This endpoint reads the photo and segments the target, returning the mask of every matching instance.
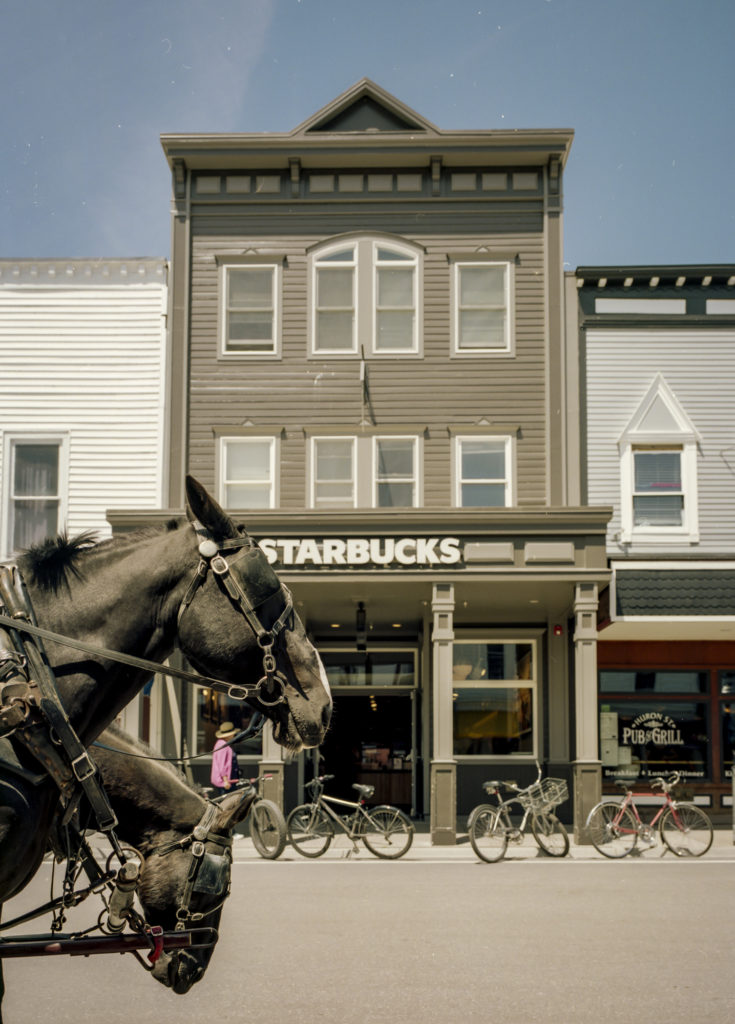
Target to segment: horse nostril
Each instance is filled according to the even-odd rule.
[[[322,724],[325,731],[330,723],[332,711],[332,707],[331,703],[325,706],[322,710],[321,719],[322,717]]]

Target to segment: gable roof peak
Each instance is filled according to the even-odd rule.
[[[357,82],[299,125],[291,134],[297,136],[319,133],[345,133],[406,132],[438,135],[439,131],[436,126],[368,78],[364,77]]]

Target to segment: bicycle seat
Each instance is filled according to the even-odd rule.
[[[630,788],[630,780],[624,780],[616,779],[614,781],[616,786],[620,787],[626,790]]]
[[[356,790],[363,798],[368,798],[372,796],[375,791],[375,787],[370,785],[365,785],[354,783],[356,784],[352,784],[352,788]]]
[[[488,792],[494,792],[500,789],[501,786],[505,784],[500,781],[492,780],[483,783],[483,788]]]

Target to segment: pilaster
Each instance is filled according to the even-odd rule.
[[[432,845],[454,845],[456,841],[456,763],[453,756],[453,718],[452,691],[454,587],[450,584],[434,584],[432,596],[433,628],[432,633],[433,727],[430,817]]]

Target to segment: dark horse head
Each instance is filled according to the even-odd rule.
[[[119,729],[113,726],[102,734],[92,751],[119,821],[117,832],[123,843],[132,845],[143,856],[138,894],[146,922],[172,932],[180,922],[186,929],[214,929],[215,935],[230,887],[232,835],[235,825],[246,817],[255,794],[253,790],[241,790],[210,802],[167,763],[139,757],[155,753]],[[182,995],[204,975],[215,945],[208,940],[203,946],[162,953],[152,972],[156,980]]]
[[[192,477],[186,477],[187,514],[201,543],[199,552],[219,551],[202,583],[190,592],[179,612],[178,643],[196,670],[238,684],[263,678],[263,646],[271,638],[278,673],[285,684],[281,703],[271,703],[266,696],[249,702],[274,722],[274,737],[282,746],[294,751],[319,745],[329,724],[332,704],[329,686],[323,664],[292,605],[291,598],[261,550]]]
[[[57,539],[32,550],[19,559],[41,625],[74,638],[93,641],[96,646],[162,662],[178,645],[197,672],[251,690],[247,702],[272,720],[275,740],[290,751],[320,745],[329,723],[333,703],[324,667],[293,607],[291,596],[243,526],[237,525],[195,479],[186,477],[186,521],[178,521],[166,530],[140,531],[95,544]],[[151,673],[133,672],[112,662],[71,653],[68,647],[47,645],[67,714],[84,742],[92,741],[146,682]],[[264,653],[273,657],[274,677],[265,676]],[[255,691],[256,683],[267,678],[269,685]]]

